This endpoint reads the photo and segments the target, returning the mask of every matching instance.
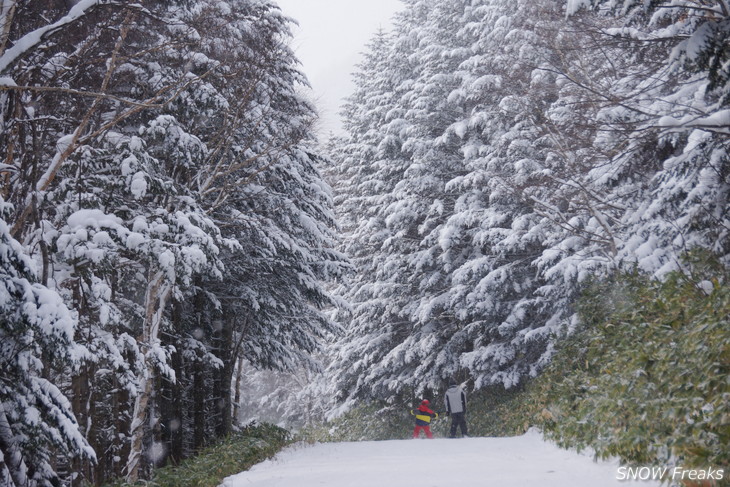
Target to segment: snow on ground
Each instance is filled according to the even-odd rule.
[[[317,444],[312,446],[296,445],[283,451],[273,459],[254,466],[251,470],[227,478],[222,485],[226,487],[469,487],[558,487],[659,486],[659,482],[618,480],[618,462],[594,462],[591,456],[565,450],[542,440],[540,433],[531,431],[522,436],[507,438],[426,439]]]

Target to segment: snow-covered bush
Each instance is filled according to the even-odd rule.
[[[581,301],[580,310],[583,324],[563,346],[544,375],[537,379],[532,392],[547,408],[540,417],[549,437],[568,447],[592,447],[600,457],[618,456],[627,462],[665,466],[673,463],[688,468],[727,465],[730,460],[730,405],[727,379],[730,373],[727,357],[730,352],[730,274],[714,260],[701,253],[691,256],[692,273],[672,272],[662,283],[639,273],[622,275],[614,279],[596,282]]]

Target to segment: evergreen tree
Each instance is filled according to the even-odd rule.
[[[389,199],[388,206],[362,205],[379,214],[387,230],[382,233],[370,223],[362,225],[347,238],[352,243],[373,242],[376,235],[389,236],[382,245],[371,247],[363,263],[373,268],[362,272],[353,288],[373,289],[382,294],[384,302],[397,309],[394,320],[386,320],[370,300],[357,305],[370,313],[354,317],[340,356],[362,357],[356,367],[342,358],[333,365],[346,380],[360,384],[350,392],[384,397],[407,388],[440,387],[443,378],[469,372],[480,384],[499,382],[513,386],[523,374],[536,372],[533,366],[545,349],[546,339],[519,339],[536,326],[534,303],[520,299],[531,294],[537,286],[529,255],[539,256],[537,236],[526,231],[530,224],[529,208],[518,200],[500,182],[515,164],[495,150],[497,143],[507,144],[505,150],[526,144],[504,142],[504,134],[515,122],[515,115],[499,108],[503,98],[514,98],[531,71],[507,68],[520,63],[515,54],[503,52],[501,39],[513,32],[505,14],[507,5],[418,2],[403,16],[390,57],[413,60],[411,79],[400,84],[402,92],[392,101],[389,113],[402,115],[382,127],[398,127],[403,141],[396,156],[405,161],[402,173],[392,172],[397,163],[390,162],[389,186],[372,184],[375,177],[366,174],[360,188],[377,187],[380,199]],[[340,204],[346,214],[358,211],[351,202],[367,192],[361,188]],[[517,359],[532,347],[536,351],[526,360]],[[360,164],[369,164],[368,153],[362,150]],[[378,78],[376,73],[362,72],[363,79]],[[499,54],[503,57],[493,65],[484,65]],[[513,130],[528,138],[525,127]],[[489,25],[492,29],[474,29],[474,25]],[[346,167],[354,168],[353,159],[347,158]],[[387,322],[399,323],[393,332]],[[353,132],[352,139],[362,137],[362,132]]]
[[[0,315],[0,434],[0,480],[6,486],[49,486],[58,483],[58,477],[53,467],[56,453],[93,460],[97,457],[84,437],[74,417],[70,402],[49,379],[53,368],[67,366],[78,369],[90,353],[74,341],[76,318],[57,293],[38,282],[34,264],[19,242],[12,237],[5,219],[11,211],[10,206],[0,199]]]
[[[357,92],[347,109],[349,136],[333,153],[342,153],[338,205],[348,223],[347,247],[361,270],[346,292],[355,310],[331,370],[346,397],[367,396],[391,400],[395,393],[439,387],[443,378],[455,375],[473,379],[475,387],[498,383],[511,387],[536,374],[550,361],[556,339],[576,325],[573,304],[585,280],[636,264],[660,277],[678,266],[681,250],[698,245],[727,256],[727,161],[725,60],[727,55],[725,2],[711,2],[706,9],[685,2],[627,3],[623,11],[610,2],[426,2],[408,2],[387,53],[389,59],[408,60],[409,70],[379,113],[389,113],[390,120],[367,119],[369,98]],[[390,169],[386,185],[373,170],[383,135],[397,127],[396,153],[384,162]],[[360,75],[377,88],[391,75],[366,64]],[[372,297],[376,292],[390,308],[378,307]],[[580,6],[594,6],[597,13],[582,13]]]

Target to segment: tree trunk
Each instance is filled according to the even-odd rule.
[[[169,412],[166,418],[167,425],[167,429],[169,436],[169,459],[175,466],[183,459],[184,417],[183,405],[184,389],[182,382],[182,377],[178,377],[176,381],[169,383],[170,392],[169,405]],[[182,373],[183,369],[183,359],[181,353],[182,348],[181,339],[183,332],[183,317],[184,311],[182,302],[174,299],[172,309],[172,321],[175,332],[175,351],[172,355],[172,367],[176,372]]]
[[[220,401],[219,406],[221,413],[221,418],[217,430],[218,437],[224,437],[232,431],[232,412],[231,389],[234,365],[233,360],[229,359],[222,368],[220,372],[221,376],[220,385]]]
[[[218,398],[217,407],[220,413],[220,417],[216,429],[216,435],[220,438],[224,437],[230,433],[232,428],[232,424],[231,420],[232,412],[231,389],[236,357],[234,353],[235,345],[233,342],[233,333],[234,319],[229,319],[221,321],[221,329],[219,334],[218,347],[218,357],[223,361],[223,365],[220,369],[216,371],[218,377],[216,394]]]
[[[17,0],[6,2],[2,2],[2,7],[0,7],[0,18],[2,21],[2,25],[0,28],[0,57],[5,53],[10,31],[13,24],[13,18],[14,18],[17,5]]]
[[[89,426],[93,420],[89,409],[91,402],[89,398],[90,391],[89,382],[90,371],[88,365],[81,368],[79,375],[73,377],[71,381],[73,394],[72,401],[72,410],[79,424],[79,428],[84,436],[92,447],[97,448],[90,436],[90,430]],[[91,481],[92,475],[90,465],[84,460],[80,458],[74,458],[71,462],[72,471],[83,474],[72,481],[72,486],[78,486],[85,480]]]
[[[192,393],[193,407],[192,420],[193,418],[193,443],[194,451],[197,452],[206,445],[206,426],[208,418],[206,408],[206,399],[211,393],[211,388],[209,384],[206,384],[206,367],[202,356],[197,356],[193,366],[193,389]],[[194,309],[196,324],[202,340],[206,327],[204,323],[205,309],[205,296],[200,290],[203,286],[202,279],[198,276],[195,281],[195,286],[197,290],[194,300]]]
[[[129,406],[131,403],[131,398],[127,389],[123,387],[117,382],[117,391],[114,395],[112,401],[115,421],[114,422],[116,435],[123,438],[111,441],[119,443],[119,449],[114,452],[121,458],[129,457],[129,444],[123,434],[131,430],[131,424],[129,420]],[[125,464],[122,462],[115,462],[113,471],[106,474],[105,478],[117,478],[123,476]]]
[[[239,423],[240,411],[241,389],[241,380],[243,375],[244,361],[243,357],[239,357],[237,367],[235,385],[235,393],[234,397],[232,419],[232,423],[238,425]]]
[[[203,363],[198,359],[194,365],[193,401],[193,411],[194,449],[196,452],[205,446],[205,426],[206,422],[205,399],[206,394],[205,385],[205,373]]]
[[[154,392],[156,360],[155,350],[160,346],[159,329],[164,310],[172,290],[172,285],[166,282],[164,270],[157,270],[149,281],[145,297],[145,316],[140,343],[145,356],[143,369],[138,378],[138,389],[132,416],[132,423],[130,429],[130,450],[126,467],[126,477],[129,482],[136,482],[139,478],[140,460],[142,455],[145,426],[150,400]]]

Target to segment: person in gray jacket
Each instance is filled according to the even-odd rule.
[[[465,417],[466,413],[466,397],[463,390],[455,381],[451,381],[444,398],[447,415],[451,415],[452,421],[450,431],[450,437],[455,439],[457,427],[459,427],[463,437],[468,437]]]

